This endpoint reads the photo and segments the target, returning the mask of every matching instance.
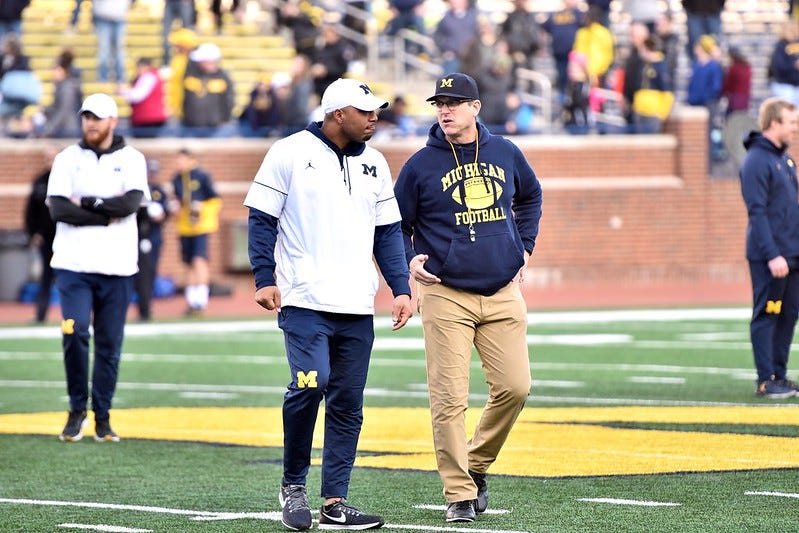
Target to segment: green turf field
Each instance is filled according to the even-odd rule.
[[[745,308],[699,310],[619,311],[530,314],[529,340],[533,377],[533,393],[502,453],[489,472],[490,509],[471,525],[447,525],[443,520],[443,499],[432,453],[421,328],[417,318],[399,332],[391,332],[387,317],[376,319],[377,334],[366,397],[365,422],[349,500],[355,505],[386,516],[388,531],[575,532],[799,531],[799,398],[776,401],[756,398]],[[281,397],[289,379],[280,332],[273,320],[160,322],[128,327],[112,421],[122,443],[94,443],[91,423],[82,442],[66,444],[57,439],[67,415],[59,328],[0,327],[0,531],[231,532],[282,531],[276,494],[281,474]],[[487,394],[478,358],[474,357],[468,426],[472,428]],[[318,505],[320,449],[309,479],[309,494]]]

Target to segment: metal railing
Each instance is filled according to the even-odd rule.
[[[443,71],[441,66],[425,58],[419,54],[407,51],[415,49],[426,51],[427,54],[432,54],[436,50],[436,46],[432,38],[422,35],[415,31],[401,28],[393,39],[394,77],[396,82],[403,82],[407,80],[409,68],[426,74],[432,79],[442,75]]]
[[[550,131],[552,126],[552,87],[549,77],[539,72],[530,69],[520,68],[516,68],[517,82],[517,90],[522,101],[534,108],[534,121],[535,129],[545,132]]]

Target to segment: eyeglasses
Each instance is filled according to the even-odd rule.
[[[467,102],[471,102],[472,100],[465,99],[459,100],[455,99],[453,100],[436,100],[431,102],[431,105],[437,109],[441,109],[446,106],[448,109],[452,110]]]

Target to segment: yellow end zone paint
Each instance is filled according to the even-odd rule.
[[[782,468],[799,468],[799,439],[795,438],[703,432],[618,429],[589,425],[603,422],[711,424],[752,424],[799,425],[799,409],[792,407],[613,407],[609,408],[528,408],[524,410],[491,472],[497,474],[546,477],[637,474]],[[140,409],[114,409],[112,413],[113,427],[123,439],[134,438],[225,443],[241,445],[282,447],[281,408],[144,408]],[[359,450],[376,455],[358,456],[357,466],[435,471],[429,412],[426,408],[366,408]],[[50,413],[0,414],[0,433],[58,435],[66,418],[65,412]],[[474,427],[481,411],[472,408],[467,415],[467,427]],[[316,435],[321,437],[323,414],[320,414]],[[316,438],[315,447],[322,447],[322,438]],[[77,443],[68,445],[90,445],[94,443]],[[92,423],[85,430],[91,434]]]

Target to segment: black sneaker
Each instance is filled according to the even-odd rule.
[[[482,513],[488,508],[488,491],[485,473],[479,473],[469,470],[469,474],[477,487],[477,497],[474,501],[474,506],[476,513]]]
[[[112,430],[109,419],[101,420],[95,419],[95,434],[94,439],[98,442],[119,442],[120,440],[119,436]]]
[[[471,522],[475,521],[476,517],[474,506],[474,500],[466,500],[462,501],[449,503],[446,510],[446,522]]]
[[[59,438],[63,442],[75,442],[80,441],[83,437],[82,431],[87,423],[86,411],[70,411],[68,415],[68,419]]]
[[[762,397],[772,399],[783,399],[792,397],[796,395],[796,390],[782,384],[780,380],[776,380],[773,375],[771,379],[760,382],[757,387],[756,391],[756,395]]]
[[[303,485],[281,485],[279,496],[279,502],[282,509],[282,522],[284,526],[292,530],[300,531],[309,529],[312,524],[311,513],[307,498],[306,487]]]
[[[342,499],[329,505],[323,505],[320,511],[319,529],[339,529],[362,530],[379,528],[385,524],[384,520],[381,516],[367,514],[350,505],[346,500]]]

